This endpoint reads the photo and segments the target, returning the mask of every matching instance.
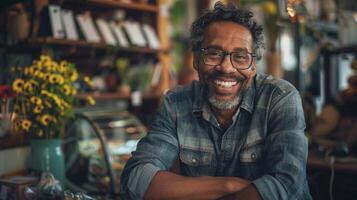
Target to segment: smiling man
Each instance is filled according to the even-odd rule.
[[[273,77],[256,73],[256,62],[260,57],[260,49],[263,45],[262,28],[253,21],[253,15],[250,11],[238,9],[231,5],[225,6],[218,2],[212,11],[207,12],[193,23],[191,33],[191,43],[194,54],[194,67],[198,72],[200,81],[193,81],[190,85],[177,88],[168,92],[147,135],[139,143],[136,151],[134,151],[121,176],[121,194],[123,199],[273,199],[311,199],[306,179],[307,139],[304,135],[305,126],[300,96],[296,89],[286,81],[274,79]],[[177,170],[172,170],[175,165]]]

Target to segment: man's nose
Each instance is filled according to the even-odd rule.
[[[235,72],[236,69],[234,67],[231,62],[230,55],[228,54],[226,54],[223,59],[220,65],[216,66],[216,69],[221,71],[225,73],[230,73]]]

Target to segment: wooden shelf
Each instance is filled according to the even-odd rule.
[[[154,13],[158,12],[159,9],[158,6],[150,4],[144,3],[135,3],[137,2],[127,3],[121,2],[118,0],[81,0],[83,1],[75,0],[77,1],[72,0],[71,1],[67,1],[64,3],[79,4],[85,4],[98,7],[107,7],[111,9],[116,8],[126,9],[131,10],[141,11],[150,12],[154,12]]]
[[[107,45],[104,43],[98,43],[88,42],[84,40],[73,40],[59,39],[48,37],[46,38],[30,38],[26,41],[22,42],[17,45],[8,47],[7,49],[11,51],[23,51],[41,48],[44,46],[53,46],[70,48],[74,49],[75,48],[88,48],[102,50],[106,50],[124,52],[134,53],[149,54],[157,54],[162,52],[166,52],[168,50],[160,49],[154,49],[146,47],[124,47]]]
[[[112,93],[82,93],[75,96],[80,99],[82,99],[87,97],[88,96],[92,96],[94,99],[99,100],[130,100],[131,98],[130,94]],[[148,94],[143,94],[143,99],[158,99],[162,97],[160,95]]]

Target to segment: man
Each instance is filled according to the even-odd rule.
[[[296,89],[286,81],[274,79],[270,76],[256,74],[256,59],[260,57],[260,49],[262,45],[262,28],[253,21],[251,12],[237,9],[232,5],[225,6],[218,2],[212,11],[206,13],[193,23],[191,37],[194,54],[194,66],[199,75],[199,81],[193,81],[191,85],[169,91],[153,123],[147,136],[140,141],[136,150],[127,164],[121,176],[121,192],[123,199],[273,199],[311,199],[306,179],[307,140],[304,134],[305,126],[300,96]],[[181,170],[179,175],[169,171],[177,159]]]

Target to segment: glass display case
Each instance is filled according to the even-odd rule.
[[[111,198],[118,195],[119,183],[120,176],[125,164],[130,157],[133,150],[135,150],[137,143],[146,133],[146,128],[134,115],[124,110],[112,108],[99,107],[94,109],[85,109],[77,110],[75,119],[68,125],[63,146],[66,163],[66,179],[65,184],[67,188],[73,191],[80,191],[91,195]]]

